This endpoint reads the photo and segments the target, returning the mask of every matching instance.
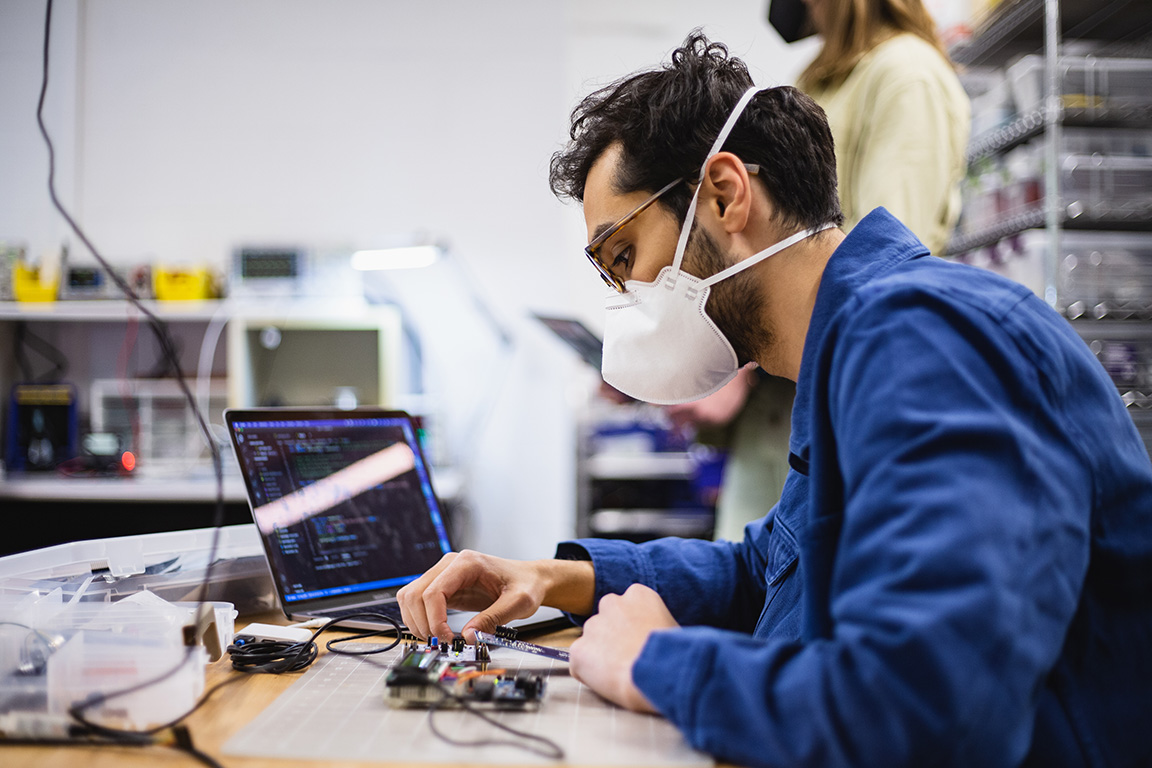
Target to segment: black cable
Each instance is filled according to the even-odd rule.
[[[170,360],[178,385],[196,418],[198,426],[209,447],[216,481],[216,494],[212,541],[205,575],[195,600],[202,605],[207,596],[224,518],[223,485],[223,470],[220,450],[196,401],[181,371],[176,346],[167,325],[142,303],[131,287],[117,271],[113,269],[59,200],[55,185],[55,150],[42,116],[49,82],[49,60],[53,0],[47,0],[43,43],[42,80],[36,115],[38,127],[47,148],[49,164],[48,189],[53,206],[131,304],[147,319],[164,355]],[[123,696],[155,684],[172,676],[192,659],[192,645],[177,665],[156,677],[126,689],[93,696],[69,709],[69,714],[80,723],[92,728],[102,728],[83,717],[83,712],[107,700]],[[154,733],[156,729],[144,731],[131,731],[115,729],[101,729],[107,733],[116,734],[118,738],[127,738],[131,735]]]
[[[108,263],[60,201],[55,188],[55,150],[43,119],[43,111],[49,80],[49,53],[53,0],[47,0],[43,51],[42,82],[37,109],[37,123],[47,148],[49,160],[48,188],[52,204],[71,229],[134,307],[146,317],[164,356],[168,360],[179,387],[191,407],[211,454],[217,488],[213,537],[207,567],[200,591],[200,602],[206,596],[224,517],[222,460],[219,448],[182,373],[176,344],[167,325],[142,303],[131,287]],[[126,695],[158,683],[176,673],[191,657],[191,647],[178,665],[157,677],[122,690],[92,696],[70,708],[69,713],[75,720],[95,733],[108,736],[113,744],[140,745],[139,739],[172,727],[201,706],[216,691],[240,678],[223,682],[208,691],[193,708],[169,724],[150,729],[136,731],[108,728],[87,720],[83,715],[85,711],[108,700]],[[306,668],[315,658],[315,638],[324,631],[348,619],[364,617],[383,618],[395,625],[397,637],[393,643],[371,653],[382,653],[395,647],[400,641],[401,626],[392,617],[381,614],[354,614],[331,621],[316,631],[308,642],[299,644],[290,657],[281,649],[286,657],[263,665],[255,666],[244,671],[275,672],[285,665],[292,667],[310,655],[308,662],[297,668]],[[563,758],[563,750],[548,739],[511,728],[470,707],[461,699],[462,708],[501,729],[525,739],[540,741],[548,747],[547,752],[515,742],[491,740],[472,742],[455,742],[441,734],[433,725],[432,718],[438,702],[429,712],[429,722],[434,733],[447,742],[467,746],[490,744],[510,744],[547,757]],[[369,654],[333,648],[336,643],[385,633],[381,631],[330,641],[325,645],[331,652],[358,655]],[[209,756],[191,747],[189,739],[189,746],[179,748],[208,765],[216,768],[220,765]],[[438,689],[449,698],[448,692]]]
[[[181,373],[176,363],[166,354],[164,350],[161,350],[161,354],[155,362],[150,370],[143,375],[143,378],[156,379],[167,378],[171,375],[173,377],[178,377]],[[175,354],[175,359],[178,359],[181,351],[181,345],[180,340],[176,337],[171,337],[172,348]]]
[[[186,745],[178,738],[175,743],[169,744],[161,742],[153,738],[141,739],[107,738],[91,735],[80,734],[75,738],[14,738],[4,737],[0,738],[0,747],[9,746],[91,747],[102,746],[129,747],[137,748],[156,747],[168,748],[185,753],[210,768],[223,768],[222,764],[210,756],[191,745],[190,739]]]
[[[330,652],[344,655],[367,656],[386,652],[396,647],[402,640],[402,626],[390,615],[364,611],[331,620],[315,631],[309,640],[296,643],[281,641],[255,641],[239,645],[233,644],[228,649],[234,669],[246,672],[277,674],[307,669],[319,655],[314,641],[323,632],[338,626],[342,622],[356,618],[385,619],[395,630],[372,630],[331,640],[325,644]],[[547,738],[515,729],[492,718],[485,713],[470,706],[467,701],[435,684],[431,686],[443,696],[429,709],[429,725],[434,735],[447,743],[458,746],[481,746],[504,745],[520,748],[547,758],[562,759],[565,753],[559,745]],[[541,742],[544,746],[538,747],[509,740],[488,740],[462,741],[446,736],[436,726],[434,720],[435,711],[448,700],[456,702],[463,710],[480,718],[486,722],[519,738]],[[359,651],[338,648],[336,644],[386,634],[392,631],[396,633],[395,641],[385,646]]]
[[[304,670],[319,656],[315,640],[320,634],[352,619],[365,619],[384,620],[392,625],[393,630],[372,630],[349,636],[329,640],[324,647],[332,653],[347,655],[371,655],[385,652],[394,648],[401,642],[402,626],[395,618],[384,613],[365,611],[350,614],[330,620],[316,630],[308,640],[295,643],[280,641],[257,641],[240,644],[234,643],[227,648],[234,669],[247,672],[276,674]],[[338,644],[353,640],[389,634],[394,631],[396,639],[385,647],[368,650],[348,650],[337,647]]]
[[[265,640],[231,645],[227,648],[233,669],[244,672],[259,672],[273,674],[300,671],[310,666],[318,656],[318,648],[313,641],[293,643],[282,641],[269,641]]]
[[[436,737],[449,744],[456,746],[474,747],[491,746],[512,746],[549,759],[563,760],[565,754],[563,748],[555,742],[545,737],[519,730],[500,722],[483,711],[471,707],[466,699],[455,695],[437,685],[431,686],[443,695],[438,701],[433,703],[429,709],[428,721],[430,729]],[[505,739],[488,739],[466,740],[455,739],[442,732],[435,724],[434,716],[445,702],[455,702],[461,709],[483,720],[489,724],[522,739],[540,742],[542,747]]]
[[[512,746],[550,759],[563,760],[566,754],[560,745],[548,738],[516,729],[492,718],[483,711],[470,706],[468,700],[455,694],[436,683],[429,682],[426,684],[440,694],[441,698],[430,706],[428,719],[429,727],[435,737],[453,746]],[[435,713],[448,701],[456,703],[462,710],[479,718],[499,729],[518,737],[543,744],[543,748],[507,740],[483,739],[468,741],[455,739],[444,734],[436,725],[434,719]],[[366,658],[364,663],[371,663],[386,669],[391,669]]]
[[[190,709],[168,722],[145,729],[121,729],[102,725],[86,719],[83,715],[83,711],[110,699],[128,694],[155,684],[158,680],[151,680],[124,691],[118,691],[110,695],[93,694],[86,699],[73,705],[68,712],[73,719],[93,733],[112,738],[150,737],[167,729],[173,728],[190,715],[204,706],[217,691],[242,679],[238,677],[223,681],[207,691],[201,697]]]
[[[20,371],[21,376],[24,381],[33,382],[35,377],[30,360],[28,358],[26,346],[23,341],[24,327],[24,322],[18,322],[15,327],[15,344],[14,355],[16,364]]]
[[[180,388],[192,408],[203,436],[209,446],[217,472],[220,489],[222,492],[222,479],[219,448],[184,378],[179,362],[178,349],[167,325],[142,303],[131,287],[117,271],[112,268],[59,200],[55,187],[55,151],[43,119],[43,109],[48,86],[50,30],[53,0],[47,0],[47,5],[43,54],[43,77],[37,110],[37,120],[40,132],[46,144],[49,158],[49,192],[52,203],[74,233],[88,249],[133,306],[146,317],[164,354],[170,362]]]
[[[184,726],[175,726],[172,731],[175,742],[172,748],[186,753],[198,761],[212,768],[223,768],[222,764],[207,754],[196,748],[192,741],[190,731]]]
[[[57,348],[46,340],[31,331],[25,322],[16,323],[16,356],[26,380],[30,382],[41,383],[60,382],[65,376],[68,369],[67,357]],[[35,376],[32,371],[31,364],[27,356],[27,349],[32,349],[53,365],[53,369],[41,376]]]

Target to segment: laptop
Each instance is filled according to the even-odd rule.
[[[534,317],[546,326],[558,337],[572,348],[586,363],[597,371],[601,371],[603,355],[603,343],[599,337],[578,320],[535,313]]]
[[[225,418],[282,611],[290,620],[330,619],[361,611],[381,612],[402,621],[395,592],[431,567],[453,548],[420,444],[420,430],[414,418],[406,412],[364,408],[351,411],[332,408],[255,408],[225,410]],[[571,624],[559,610],[543,607],[531,617],[507,623],[523,631]],[[383,620],[352,619],[345,626],[388,630],[392,626]],[[449,626],[458,634],[474,612],[450,611]]]

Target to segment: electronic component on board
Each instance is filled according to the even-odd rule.
[[[395,708],[453,707],[463,705],[482,708],[523,710],[537,708],[544,692],[545,682],[541,674],[523,671],[510,675],[506,670],[488,668],[486,646],[475,646],[456,651],[454,641],[450,652],[447,644],[410,645],[385,678],[385,702]]]
[[[513,641],[518,639],[518,629],[504,625],[498,625],[494,630],[492,634],[499,638],[506,640]]]
[[[568,663],[570,654],[567,650],[534,644],[529,642],[512,639],[508,639],[492,634],[476,631],[476,639],[478,643],[507,648]]]

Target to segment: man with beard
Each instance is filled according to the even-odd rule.
[[[1152,707],[1152,464],[1109,377],[1065,320],[1023,287],[980,270],[935,259],[905,227],[881,208],[868,215],[846,236],[841,231],[832,140],[821,109],[794,88],[755,89],[743,63],[696,31],[662,68],[630,76],[587,97],[574,111],[570,144],[552,159],[552,190],[582,202],[590,240],[585,254],[615,293],[608,299],[603,372],[606,382],[635,398],[658,403],[685,402],[717,390],[748,362],[796,382],[789,476],[778,505],[738,543],[667,539],[644,543],[592,540],[561,543],[555,559],[520,563],[468,552],[450,555],[399,593],[404,620],[417,635],[448,635],[446,607],[479,610],[464,636],[552,604],[584,622],[583,636],[572,645],[572,674],[606,698],[631,709],[659,712],[677,725],[693,745],[728,761],[757,766],[1014,766],[1147,765],[1152,757],[1152,735],[1140,720]]]

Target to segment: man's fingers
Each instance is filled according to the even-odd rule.
[[[402,621],[411,633],[420,638],[426,638],[428,634],[427,620],[421,595],[423,590],[414,582],[398,592],[397,597],[401,612]]]
[[[470,620],[461,631],[468,643],[475,643],[475,631],[480,631],[493,634],[497,626],[504,624],[514,619],[526,617],[532,615],[539,606],[533,605],[531,600],[527,595],[506,593],[499,598],[487,609],[479,613]]]
[[[433,636],[443,639],[451,638],[454,634],[447,623],[447,597],[442,593],[433,591],[430,589],[425,591],[423,604],[428,628],[428,638]]]
[[[463,589],[474,584],[477,574],[477,566],[474,553],[464,551],[454,558],[450,567],[443,568],[425,584],[421,594],[421,607],[425,627],[428,633],[425,637],[432,636],[450,639],[453,635],[447,621],[447,612],[449,600]]]
[[[456,553],[448,553],[442,557],[440,561],[419,578],[399,590],[397,594],[397,599],[402,615],[402,620],[411,632],[418,637],[426,639],[430,634],[429,622],[424,597],[425,592],[438,575],[448,568],[456,557]]]

